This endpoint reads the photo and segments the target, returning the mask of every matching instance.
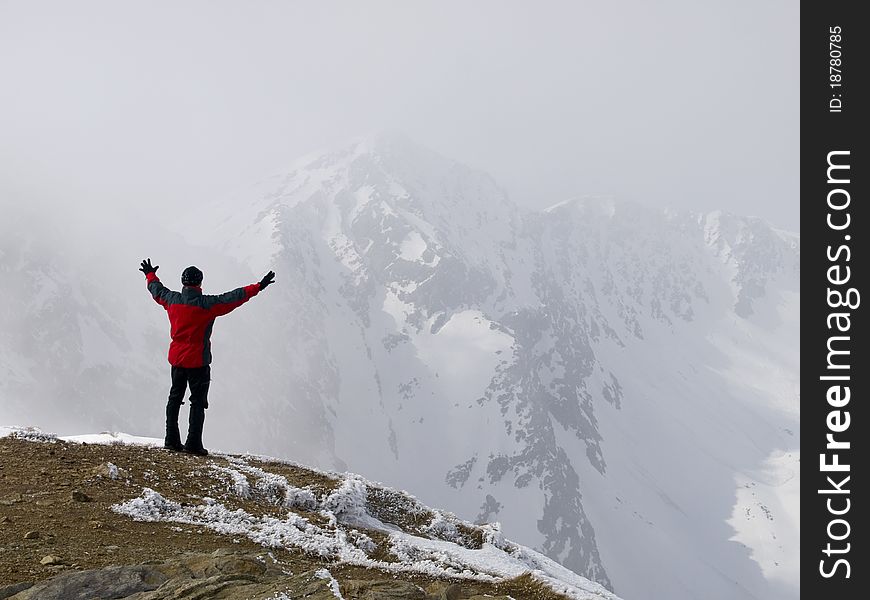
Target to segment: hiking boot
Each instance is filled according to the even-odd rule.
[[[178,452],[183,452],[185,448],[180,442],[171,443],[167,442],[162,446],[166,449]]]
[[[206,456],[209,454],[207,449],[202,447],[196,448],[192,448],[187,446],[183,446],[183,452],[201,456]]]

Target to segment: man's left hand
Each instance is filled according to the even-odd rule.
[[[269,271],[263,278],[259,283],[260,289],[261,290],[265,289],[266,287],[274,282],[275,273],[273,271]]]

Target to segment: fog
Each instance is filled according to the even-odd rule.
[[[797,558],[786,538],[796,529],[768,481],[751,490],[767,519],[741,505],[737,482],[768,473],[768,458],[782,457],[783,482],[799,477],[798,335],[800,246],[799,231],[799,4],[791,1],[532,2],[528,1],[338,2],[241,1],[53,2],[0,0],[0,354],[0,425],[34,425],[64,435],[114,430],[162,439],[169,378],[167,317],[146,290],[138,262],[150,256],[167,288],[178,290],[180,270],[193,263],[205,271],[204,292],[213,295],[255,282],[273,268],[278,281],[215,326],[205,445],[219,451],[254,451],[329,469],[350,470],[403,489],[469,520],[502,522],[508,535],[631,597],[793,598]],[[287,173],[298,157],[323,150],[301,168]],[[775,595],[774,566],[789,589]]]
[[[518,204],[538,209],[572,196],[598,195],[703,211],[721,209],[759,216],[780,227],[798,231],[799,4],[792,2],[472,2],[208,2],[0,2],[0,194],[5,208],[38,198],[49,208],[70,204],[77,219],[90,219],[107,205],[170,224],[180,206],[203,207],[282,167],[300,155],[375,130],[398,130],[446,155],[491,173]]]

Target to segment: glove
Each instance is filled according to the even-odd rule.
[[[266,288],[266,287],[274,282],[275,273],[273,271],[269,271],[263,278],[259,283],[260,289],[262,290]]]
[[[141,266],[139,270],[143,272],[145,275],[156,272],[159,266],[152,266],[150,258],[142,261]]]

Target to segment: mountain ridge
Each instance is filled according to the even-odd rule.
[[[460,521],[452,514],[425,507],[409,494],[380,486],[356,475],[329,473],[270,458],[216,453],[202,459],[162,450],[160,440],[117,434],[57,437],[34,428],[4,428],[0,428],[0,450],[4,463],[4,494],[0,503],[2,551],[16,552],[2,572],[0,597],[17,600],[90,598],[95,595],[144,600],[200,598],[207,589],[214,598],[302,598],[318,592],[318,598],[466,598],[486,593],[506,599],[511,596],[587,600],[616,597],[528,549],[504,540],[496,523],[481,527]],[[32,464],[42,464],[39,480],[32,477]],[[183,552],[180,563],[173,555]]]

